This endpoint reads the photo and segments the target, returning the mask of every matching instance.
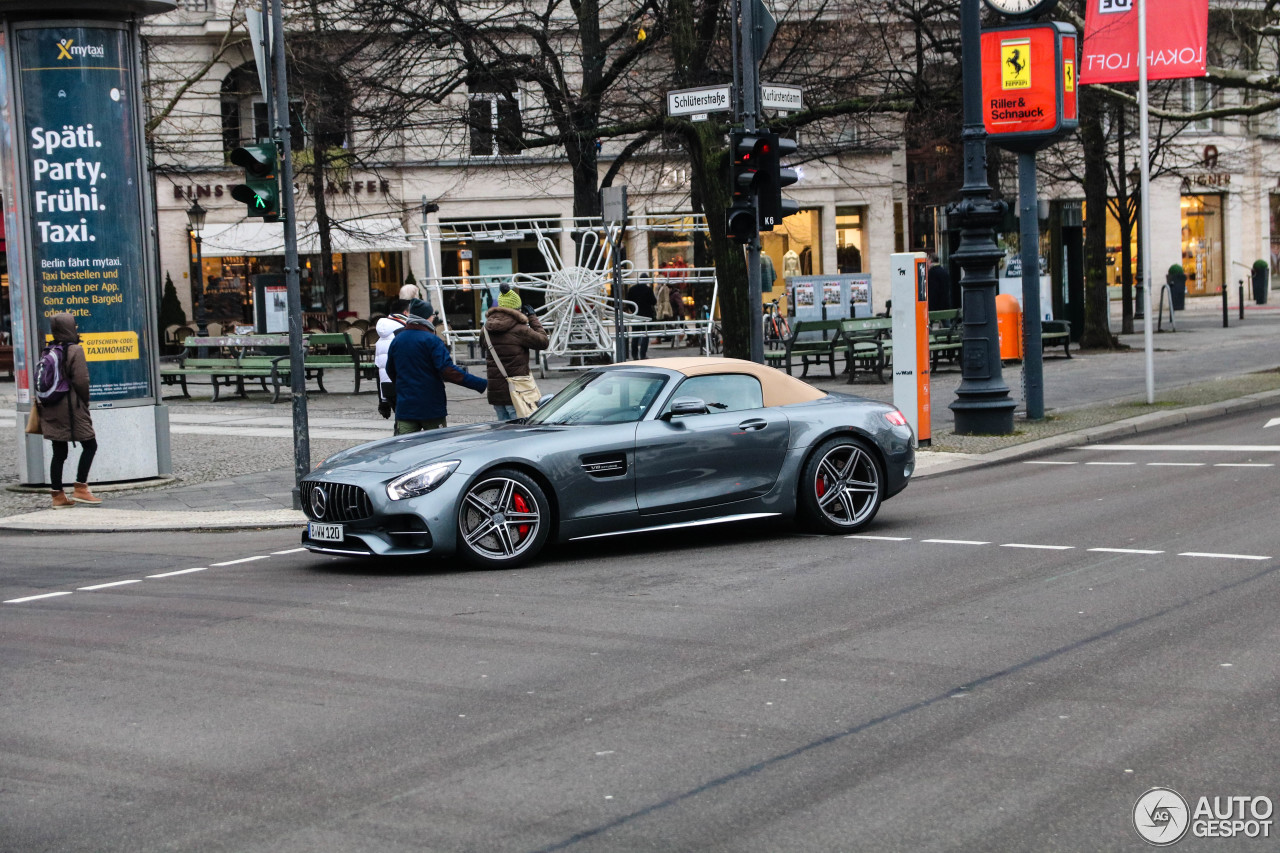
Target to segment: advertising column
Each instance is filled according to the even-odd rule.
[[[44,22],[11,24],[3,36],[4,66],[12,80],[7,93],[13,100],[4,111],[5,196],[14,229],[9,261],[16,336],[22,336],[24,355],[16,386],[21,411],[29,407],[34,379],[30,366],[49,338],[50,318],[57,313],[70,313],[77,322],[90,373],[90,401],[100,448],[92,472],[97,482],[141,479],[169,473],[166,411],[158,403],[154,272],[151,267],[150,211],[140,143],[140,90],[135,75],[135,34],[126,24],[72,25]],[[26,436],[18,464],[23,483],[45,483],[51,446],[38,436]]]

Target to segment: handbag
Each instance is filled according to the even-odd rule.
[[[482,332],[489,350],[499,371],[507,383],[514,410],[518,418],[526,418],[536,411],[541,397],[541,393],[532,375],[518,376],[509,376],[491,340],[487,328],[483,328]]]
[[[42,428],[38,404],[33,403],[30,411],[25,429],[25,434],[37,435],[42,433]]]

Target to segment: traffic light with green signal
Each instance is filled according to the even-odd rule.
[[[793,168],[782,167],[782,159],[794,154],[798,148],[796,142],[773,133],[766,133],[758,167],[761,175],[758,194],[759,224],[760,231],[771,231],[786,217],[799,212],[799,204],[781,196],[782,188],[798,182],[798,174]]]
[[[268,222],[278,221],[280,213],[279,199],[280,195],[278,179],[278,152],[274,143],[268,142],[248,145],[234,149],[230,156],[230,161],[244,169],[244,183],[236,185],[231,190],[231,197],[246,204],[246,216],[259,217]]]

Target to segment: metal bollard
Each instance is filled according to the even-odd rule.
[[[1243,320],[1245,315],[1245,301],[1244,280],[1239,280],[1238,297],[1238,305],[1239,319]]]
[[[1225,284],[1221,287],[1222,303],[1222,308],[1223,328],[1228,328],[1228,293]]]

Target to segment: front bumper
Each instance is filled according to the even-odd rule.
[[[309,520],[342,524],[344,537],[342,543],[314,540],[309,537],[307,527],[301,533],[301,545],[312,552],[344,556],[387,556],[450,555],[454,553],[456,538],[456,506],[467,477],[451,477],[430,493],[394,502],[386,496],[385,481],[369,479],[356,482],[330,473],[322,477],[303,481],[303,508]],[[361,509],[361,517],[327,513],[320,518],[306,498],[309,484],[336,485],[348,489],[354,486],[363,490],[368,505]]]

